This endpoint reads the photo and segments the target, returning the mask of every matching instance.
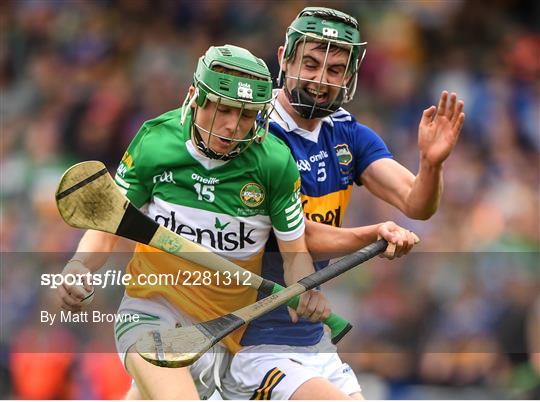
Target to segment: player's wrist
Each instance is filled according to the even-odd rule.
[[[83,260],[76,258],[72,258],[67,261],[66,265],[73,263],[78,264],[82,264],[84,266],[85,264]]]
[[[63,272],[64,273],[74,270],[80,272],[81,270],[85,271],[90,272],[90,269],[88,268],[83,260],[78,258],[70,258],[66,263],[64,267]]]
[[[421,152],[420,155],[420,171],[423,170],[427,171],[436,172],[442,170],[443,165],[444,161],[434,161],[427,157],[427,155],[426,155]]]
[[[353,233],[356,239],[356,242],[362,247],[377,240],[380,229],[382,224],[376,224],[374,225],[366,226],[362,226],[353,228]],[[360,247],[355,247],[358,248]]]

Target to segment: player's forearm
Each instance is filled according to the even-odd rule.
[[[415,219],[427,220],[437,211],[443,191],[443,176],[442,165],[434,166],[426,162],[421,160],[419,171],[415,179],[410,192],[407,198],[405,214],[410,218]]]
[[[75,254],[72,259],[79,260],[89,269],[93,272],[101,268],[108,259],[118,240],[116,235],[98,231],[87,230],[80,241]]]
[[[308,251],[301,252],[296,252],[294,253],[288,252],[283,255],[284,265],[283,263],[284,273],[284,279],[287,286],[291,285],[315,272],[312,259]]]
[[[378,225],[374,225],[351,228],[341,228],[314,222],[306,222],[306,239],[308,247],[312,257],[316,261],[327,260],[333,258],[341,257],[349,254],[372,243],[377,240],[378,230]]]
[[[283,241],[278,239],[278,244],[281,255],[283,259],[284,278],[286,285],[292,284],[314,272],[313,261],[307,247],[305,237],[303,236],[293,241]]]

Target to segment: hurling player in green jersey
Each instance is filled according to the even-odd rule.
[[[246,50],[232,45],[212,47],[199,60],[192,85],[182,108],[171,111],[145,123],[134,138],[117,171],[116,182],[133,204],[155,220],[227,258],[232,258],[245,268],[260,272],[260,258],[270,231],[277,235],[291,282],[312,273],[314,269],[304,236],[304,222],[298,191],[300,185],[298,171],[287,147],[274,137],[266,137],[272,87],[270,74],[264,62]],[[189,368],[169,369],[151,365],[133,351],[133,345],[143,334],[157,328],[172,328],[224,314],[255,301],[256,291],[245,286],[190,286],[183,283],[166,286],[153,287],[135,283],[128,285],[118,312],[142,317],[139,322],[116,326],[115,337],[118,351],[127,370],[135,381],[136,389],[128,396],[156,399],[194,399],[210,397],[227,365],[228,350],[235,352],[234,340],[209,352]],[[98,270],[103,265],[117,240],[117,236],[88,230],[80,241],[75,257],[64,268],[63,274],[84,274]],[[198,269],[192,264],[182,263],[163,253],[138,251],[152,251],[139,243],[127,270],[134,277],[151,274]],[[326,319],[330,313],[327,301],[317,291],[303,294],[304,316],[314,320]],[[65,285],[58,291],[65,309],[80,310],[82,294],[76,287]]]
[[[418,134],[419,170],[416,175],[394,160],[386,145],[374,131],[359,122],[341,106],[353,99],[356,88],[358,70],[365,53],[366,42],[361,41],[357,20],[341,11],[320,7],[308,7],[301,11],[287,30],[284,45],[278,48],[281,87],[277,92],[274,111],[271,116],[270,131],[288,145],[298,165],[302,179],[301,194],[306,220],[306,233],[311,254],[339,254],[351,252],[368,239],[376,240],[380,226],[357,228],[342,232],[339,228],[349,202],[354,183],[365,186],[372,194],[397,208],[411,219],[428,219],[437,211],[443,188],[442,166],[454,147],[464,122],[463,104],[454,93],[442,92],[438,107],[432,106],[423,111]],[[341,362],[336,354],[319,352],[319,359],[307,352],[332,351],[320,324],[303,321],[291,323],[284,308],[274,311],[251,323],[241,339],[247,353],[236,353],[230,371],[232,398],[274,399],[338,399],[361,398],[361,391],[353,371]],[[283,275],[279,258],[267,258],[263,268],[264,277],[280,282]],[[408,233],[399,244],[398,256],[408,252],[417,239],[414,234]],[[270,242],[266,250],[275,251],[274,243]],[[310,219],[327,225],[315,225]]]

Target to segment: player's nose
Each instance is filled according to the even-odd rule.
[[[323,83],[323,84],[327,82],[327,78],[326,69],[321,67],[314,71],[315,76],[314,76],[313,80],[318,83]]]
[[[224,118],[223,124],[222,126],[226,134],[232,136],[237,128],[240,117],[240,113],[239,111],[235,111],[230,113]]]

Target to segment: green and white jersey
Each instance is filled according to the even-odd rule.
[[[213,160],[199,153],[190,138],[190,112],[183,127],[180,123],[181,109],[175,109],[144,123],[124,155],[114,179],[135,206],[142,209],[151,218],[186,238],[201,244],[213,251],[230,259],[248,260],[263,249],[272,228],[277,238],[287,241],[298,239],[304,232],[303,213],[299,194],[300,180],[296,164],[287,146],[274,136],[268,136],[261,144],[255,143],[239,156],[229,161]]]

